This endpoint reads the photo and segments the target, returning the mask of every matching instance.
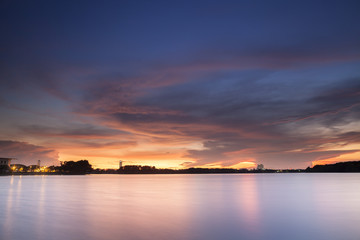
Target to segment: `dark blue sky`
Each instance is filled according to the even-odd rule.
[[[1,4],[0,17],[1,30],[0,47],[0,110],[3,117],[0,135],[0,154],[30,162],[40,158],[52,163],[63,160],[88,158],[96,167],[116,167],[119,159],[132,163],[149,164],[161,167],[212,166],[233,167],[252,166],[256,163],[264,163],[266,167],[286,168],[305,167],[311,164],[360,159],[359,107],[360,99],[360,3],[355,1],[107,1],[5,1]]]

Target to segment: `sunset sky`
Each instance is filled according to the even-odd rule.
[[[261,162],[267,168],[305,168],[313,164],[360,160],[360,1],[209,1],[89,1],[18,1],[6,0],[1,2],[0,15],[1,34],[0,41],[0,157],[18,158],[12,163],[35,164],[39,158],[44,165],[58,165],[60,161],[88,159],[95,168],[117,168],[121,159],[126,164],[152,165],[161,168],[216,167],[252,168]]]

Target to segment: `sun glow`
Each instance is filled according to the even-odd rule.
[[[360,151],[356,152],[343,154],[339,156],[331,158],[325,159],[321,159],[313,161],[312,162],[312,166],[318,165],[333,164],[339,162],[357,161],[359,161],[360,157]]]

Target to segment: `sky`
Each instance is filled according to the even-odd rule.
[[[162,168],[216,167],[252,168],[261,163],[267,168],[305,168],[311,165],[360,160],[360,1],[277,1],[213,1],[209,0],[157,1],[65,1],[21,1],[5,0],[0,3],[0,156],[18,158],[12,163],[35,164],[40,159],[44,165],[57,165],[62,161],[87,159],[96,168],[117,168],[121,159],[124,165],[150,165]]]

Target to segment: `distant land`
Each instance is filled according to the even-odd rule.
[[[315,165],[314,167],[305,169],[285,169],[281,170],[273,169],[245,169],[223,168],[203,168],[173,169],[158,169],[153,166],[131,165],[127,165],[117,169],[93,169],[87,160],[81,160],[77,161],[69,161],[61,163],[61,166],[57,166],[43,167],[35,165],[27,166],[21,164],[5,165],[0,165],[0,175],[42,175],[46,174],[48,175],[71,174],[75,175],[92,174],[212,174],[245,173],[294,173],[305,172],[309,173],[324,172],[360,172],[360,161],[342,162],[324,165]]]
[[[341,162],[333,164],[320,165],[316,165],[312,168],[308,168],[307,167],[306,172],[360,172],[360,161],[352,161],[350,162]]]

